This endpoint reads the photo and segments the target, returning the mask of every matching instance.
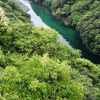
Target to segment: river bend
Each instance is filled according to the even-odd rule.
[[[81,39],[77,38],[79,37],[79,33],[74,29],[66,26],[60,21],[56,19],[52,16],[51,11],[46,7],[40,4],[35,3],[31,0],[17,0],[19,1],[26,5],[30,10],[29,9],[28,14],[32,15],[31,16],[31,20],[34,25],[34,26],[38,27],[51,28],[56,30],[57,31],[58,31],[60,38],[59,42],[60,40],[60,42],[70,46],[75,49],[80,49],[82,52],[82,57],[87,59],[96,64],[100,64],[100,58],[92,54],[86,47],[82,42]]]

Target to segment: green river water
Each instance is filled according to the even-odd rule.
[[[31,15],[31,20],[33,24],[37,27],[42,27],[56,29],[54,30],[58,31],[60,38],[60,40],[59,41],[67,45],[69,45],[73,48],[76,49],[80,49],[82,52],[82,58],[84,58],[88,59],[92,62],[96,64],[100,64],[100,58],[92,54],[86,47],[82,42],[80,38],[77,37],[79,37],[79,33],[74,29],[66,26],[60,21],[56,19],[52,16],[51,11],[46,7],[40,4],[38,4],[31,1],[33,0],[18,0],[20,1],[26,5],[30,9],[28,13]]]

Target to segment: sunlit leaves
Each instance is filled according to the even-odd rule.
[[[3,10],[0,6],[0,35],[6,32],[7,31],[8,23],[9,22],[7,18],[6,18]]]
[[[19,82],[22,80],[20,79],[21,73],[20,75],[18,71],[15,67],[11,66],[7,66],[4,71],[3,75],[5,75],[3,77],[4,81],[8,82],[7,81],[14,83]]]
[[[39,82],[39,80],[35,79],[34,78],[34,82],[33,80],[29,85],[29,88],[33,90],[33,91],[37,91],[39,88],[40,92],[46,93],[47,91],[46,83],[44,82]]]
[[[26,53],[30,56],[34,55],[32,54],[36,54],[43,55],[44,53],[48,53],[51,58],[55,57],[53,58],[61,60],[66,60],[67,58],[69,59],[77,57],[80,57],[80,52],[78,50],[74,50],[72,51],[71,47],[68,46],[60,43],[58,41],[57,43],[58,37],[57,32],[54,30],[41,28],[37,28],[33,26],[30,24],[24,24],[20,23],[22,24],[14,25],[11,27],[11,31],[8,33],[3,35],[1,38],[2,41],[0,42],[3,44],[3,48],[7,48],[5,49],[8,50],[12,52],[24,53],[24,54]]]
[[[6,62],[6,59],[2,51],[0,50],[0,65],[1,67],[5,67],[6,64],[5,63]],[[1,49],[1,48],[0,48]]]
[[[71,73],[72,75],[73,71],[71,68],[71,66],[66,66],[66,61],[61,63],[59,63],[49,58],[47,54],[46,54],[42,57],[37,55],[32,57],[26,61],[22,61],[23,63],[22,65],[17,68],[13,66],[8,66],[3,70],[2,77],[0,77],[0,91],[3,95],[1,95],[6,97],[4,98],[8,98],[8,95],[9,97],[9,99],[8,100],[12,99],[11,98],[9,95],[12,93],[12,95],[13,99],[15,96],[18,100],[20,98],[22,99],[27,98],[28,100],[29,96],[31,99],[40,99],[38,98],[44,99],[48,99],[48,100],[52,99],[63,98],[70,99],[79,100],[84,98],[84,93],[85,95],[86,87],[82,85],[84,84],[79,83],[71,78]],[[7,96],[4,95],[6,95],[7,93]],[[10,85],[11,83],[11,87]],[[12,92],[15,91],[13,93]]]
[[[14,47],[15,47],[16,51],[21,52],[25,53],[23,52],[29,53],[29,55],[30,55],[37,51],[38,52],[41,47],[41,46],[45,46],[47,43],[51,43],[52,41],[52,43],[56,42],[57,38],[58,40],[57,32],[55,30],[40,28],[33,27],[32,25],[28,24],[24,25],[26,24],[19,24],[21,25],[14,26],[10,34],[14,35],[13,36],[12,39]]]

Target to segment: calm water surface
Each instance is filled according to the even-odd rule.
[[[73,48],[76,49],[80,49],[82,52],[82,57],[90,60],[94,63],[99,64],[100,62],[100,58],[98,57],[97,57],[90,52],[82,42],[78,37],[79,37],[79,33],[76,30],[66,26],[60,21],[56,19],[51,15],[51,11],[46,7],[42,6],[44,5],[34,3],[32,0],[18,0],[20,1],[26,5],[28,7],[29,7],[30,10],[28,12],[31,16],[31,20],[33,24],[37,27],[42,27],[56,29],[54,30],[58,31],[60,38],[60,40],[59,41],[67,45],[69,45]]]

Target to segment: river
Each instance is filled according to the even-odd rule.
[[[30,10],[29,9],[28,14],[32,15],[31,16],[31,20],[34,25],[34,26],[38,27],[42,27],[54,29],[57,31],[58,31],[60,39],[59,40],[60,42],[70,46],[75,49],[80,49],[82,52],[82,58],[85,58],[96,64],[100,64],[100,58],[92,54],[86,47],[82,42],[80,38],[77,37],[79,37],[79,33],[74,29],[66,26],[60,21],[56,19],[52,16],[51,11],[46,7],[40,4],[37,4],[35,3],[31,0],[17,0],[19,1],[26,5]]]

